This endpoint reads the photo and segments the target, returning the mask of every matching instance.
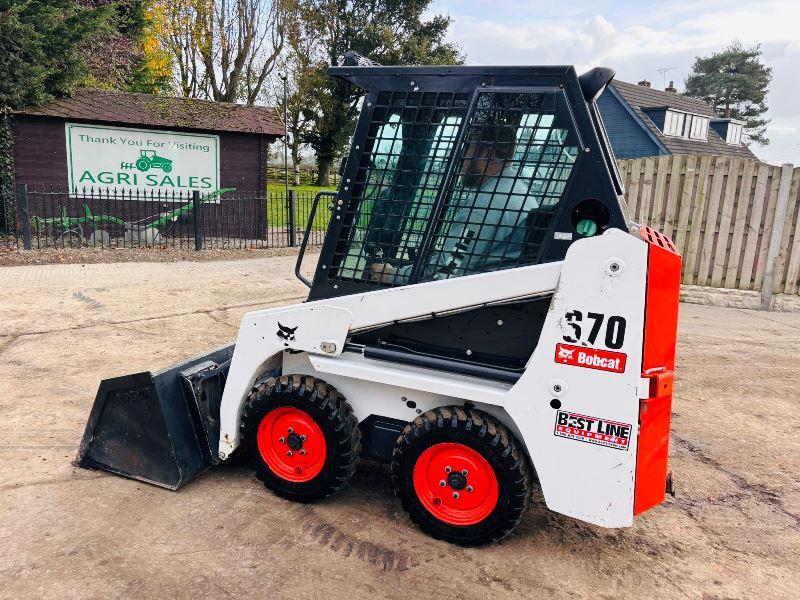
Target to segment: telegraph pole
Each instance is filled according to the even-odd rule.
[[[285,189],[285,197],[287,204],[289,201],[289,191],[288,168],[288,93],[287,89],[288,77],[287,72],[279,70],[278,75],[283,82],[284,120],[284,167]]]

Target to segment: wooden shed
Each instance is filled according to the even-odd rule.
[[[265,192],[267,185],[267,164],[270,144],[283,134],[283,125],[273,108],[85,88],[77,91],[73,97],[40,107],[17,111],[12,119],[14,141],[13,150],[16,183],[75,187],[89,185],[119,186],[135,180],[139,188],[164,186],[148,185],[153,181],[160,184],[166,177],[174,182],[178,191],[202,186],[200,180],[189,182],[189,177],[216,177],[216,173],[208,173],[209,165],[217,162],[218,176],[212,187]],[[207,161],[198,163],[199,172],[184,174],[178,186],[178,163],[170,162],[170,172],[165,173],[148,155],[174,161],[184,154],[190,162],[193,147],[207,148]],[[85,152],[89,160],[112,160],[121,152],[122,159],[99,167],[99,171],[86,174],[86,165],[78,152]],[[145,174],[136,167],[138,160],[141,167],[147,159],[153,170]],[[119,139],[127,140],[129,147],[123,147]]]
[[[136,227],[153,227],[160,222],[158,235],[188,236],[194,228],[185,206],[195,190],[207,198],[202,207],[202,227],[206,235],[265,240],[277,216],[267,214],[267,166],[270,144],[283,135],[283,125],[273,108],[93,89],[79,89],[74,96],[44,106],[18,111],[12,115],[14,174],[16,186],[25,186],[29,217],[36,223],[49,223],[55,237],[62,236],[68,220],[94,214],[91,221],[80,226],[83,236],[89,236],[92,228],[102,228],[111,238],[136,237]],[[221,200],[217,191],[226,191]]]

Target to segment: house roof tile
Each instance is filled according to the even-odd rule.
[[[653,122],[646,113],[646,109],[661,108],[670,108],[680,111],[714,118],[719,116],[704,101],[679,94],[649,88],[635,84],[614,80],[611,85],[629,105],[637,116],[653,135],[673,154],[705,154],[729,156],[758,160],[751,150],[745,146],[728,144],[709,126],[706,141],[688,139],[665,135]]]
[[[20,114],[88,121],[96,121],[131,125],[195,130],[261,134],[266,135],[283,136],[284,127],[274,108],[173,97],[86,88],[81,88],[70,98],[60,99],[47,105],[15,111]]]

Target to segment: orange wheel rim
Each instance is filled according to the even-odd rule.
[[[323,432],[315,420],[305,411],[292,407],[279,407],[266,414],[259,425],[257,433],[257,443],[260,456],[274,474],[285,480],[297,483],[303,483],[311,480],[321,473],[325,463],[327,446]]]
[[[440,443],[427,448],[416,461],[413,473],[413,481],[416,494],[423,506],[436,518],[451,525],[467,526],[479,523],[488,517],[497,505],[499,494],[499,488],[496,475],[490,464],[482,454],[466,445],[455,443]]]

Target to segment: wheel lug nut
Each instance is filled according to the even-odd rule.
[[[458,499],[460,495],[459,494],[458,492],[454,492],[453,494],[453,498],[456,499]]]
[[[294,431],[292,427],[289,427],[288,430],[287,430],[289,434],[293,433]]]
[[[467,469],[463,469],[461,472],[462,475],[466,477],[468,474],[468,473]]]
[[[301,455],[306,455],[306,451],[305,449],[301,449],[300,452]]]
[[[468,493],[472,493],[473,492],[473,488],[470,484],[466,489]]]
[[[446,466],[445,468],[445,472],[450,473],[452,470],[453,469],[449,466]]]
[[[278,442],[282,444],[286,442],[285,437],[280,437]]]
[[[300,437],[301,441],[306,441],[307,438],[306,435],[301,435]]]
[[[446,484],[445,480],[440,480],[439,484],[441,488],[446,486]]]
[[[292,450],[288,450],[286,454],[287,454],[287,456],[291,457],[293,454]]]

